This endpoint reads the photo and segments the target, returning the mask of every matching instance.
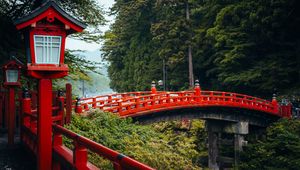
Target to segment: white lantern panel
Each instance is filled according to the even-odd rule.
[[[6,70],[6,78],[7,82],[12,83],[16,83],[18,80],[18,76],[19,76],[18,74],[18,70]]]
[[[60,59],[61,45],[61,36],[54,36],[38,35],[34,35],[35,56],[36,63],[39,64],[59,64]]]

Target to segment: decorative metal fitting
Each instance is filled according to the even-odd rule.
[[[159,86],[163,86],[164,84],[165,83],[161,80],[159,80],[158,83]]]
[[[156,82],[154,81],[152,81],[151,86],[154,87],[156,86]]]
[[[29,92],[27,88],[24,88],[23,91],[23,96],[22,94],[23,98],[30,98],[30,96]]]
[[[196,81],[195,79],[195,86],[200,86],[198,78]]]
[[[63,91],[62,90],[58,90],[57,94],[58,92],[58,97],[62,97],[63,95]]]
[[[274,92],[273,95],[272,99],[275,100],[276,100],[276,94]]]
[[[81,103],[80,99],[81,100],[78,96],[76,99],[77,101],[76,102],[76,106],[79,106]]]

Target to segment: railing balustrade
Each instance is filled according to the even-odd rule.
[[[158,92],[152,95],[150,91],[148,92],[135,92],[115,94],[109,95],[99,96],[92,98],[82,99],[82,104],[77,107],[84,108],[81,110],[86,111],[90,109],[85,106],[89,105],[95,108],[99,108],[105,111],[117,113],[121,116],[127,117],[135,113],[148,112],[155,110],[170,108],[175,107],[210,107],[234,107],[264,112],[269,114],[281,116],[286,117],[291,115],[281,112],[287,112],[287,109],[279,109],[280,106],[276,103],[258,98],[246,95],[235,93],[215,91],[201,91],[198,96],[194,91],[166,92]]]
[[[61,159],[56,159],[56,161],[60,161],[62,163],[67,162],[68,166],[72,168],[81,169],[96,169],[96,167],[88,162],[87,158],[88,150],[97,154],[100,156],[109,160],[112,162],[115,170],[129,169],[152,170],[154,169],[133,159],[115,151],[104,146],[89,139],[79,135],[63,127],[56,124],[53,124],[54,139],[53,144],[54,155]],[[62,135],[72,140],[74,145],[73,152],[62,144]]]
[[[69,105],[64,103],[69,101],[65,101],[65,97],[58,95],[55,99],[55,106],[52,107],[52,112],[53,144],[52,148],[53,152],[53,166],[52,164],[54,170],[65,169],[88,169],[93,170],[100,169],[88,161],[88,154],[87,150],[91,151],[109,160],[113,163],[114,169],[118,170],[127,169],[132,169],[151,170],[154,169],[133,159],[119,153],[106,147],[87,138],[81,136],[63,127],[66,120],[64,116],[65,106]],[[21,140],[24,145],[34,154],[38,157],[37,146],[37,137],[38,111],[37,107],[30,97],[29,93],[25,93],[22,99],[21,124]],[[74,145],[74,149],[72,150],[63,145],[62,136],[64,136],[72,140]],[[111,98],[111,101],[115,100],[113,103],[117,104],[115,107],[117,109],[121,107],[118,104],[122,104],[119,98],[118,100]],[[85,106],[84,110],[87,110],[87,103],[81,103],[81,106]],[[131,105],[127,105],[126,109],[130,109]],[[95,101],[92,97],[89,100]],[[109,99],[110,97],[106,98]]]

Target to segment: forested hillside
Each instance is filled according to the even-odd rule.
[[[105,35],[105,43],[103,49],[105,58],[111,62],[109,73],[112,89],[119,91],[125,91],[144,90],[148,88],[152,80],[162,80],[163,59],[167,63],[167,85],[169,89],[175,90],[188,88],[188,46],[191,44],[195,79],[199,79],[203,89],[219,89],[246,93],[263,96],[270,96],[274,89],[282,93],[292,93],[298,89],[300,84],[300,58],[299,54],[300,44],[300,20],[299,1],[293,0],[279,0],[267,1],[247,0],[243,1],[235,0],[174,0],[161,1],[145,0],[141,1],[133,0],[117,0],[111,12],[116,15],[116,19],[110,30]],[[186,18],[186,13],[190,13],[190,20]]]

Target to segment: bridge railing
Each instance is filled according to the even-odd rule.
[[[38,114],[38,110],[37,105],[34,104],[28,94],[22,98],[22,111],[20,117],[21,115],[21,135],[20,137],[23,144],[31,151],[35,154],[37,154],[37,144]],[[53,106],[52,109],[53,114],[52,115],[52,122],[62,125],[63,125],[64,119],[64,109],[63,104],[58,104],[57,106]],[[56,98],[56,103],[64,103],[64,98],[60,96]]]
[[[198,90],[198,94],[196,90],[192,91],[168,92],[163,91],[152,93],[151,91],[147,92],[136,92],[99,96],[93,98],[83,99],[77,105],[73,105],[74,108],[79,108],[80,112],[76,112],[78,113],[89,110],[89,108],[98,108],[102,110],[120,114],[120,115],[125,117],[130,116],[137,113],[142,113],[151,112],[151,110],[156,109],[155,111],[172,109],[186,106],[187,107],[207,107],[211,106],[218,107],[229,107],[242,108],[246,109],[259,111],[274,115],[281,117],[291,117],[291,106],[280,106],[276,100],[269,101],[259,98],[247,95],[229,92],[213,91],[204,91]],[[111,98],[107,97],[111,96]]]
[[[112,105],[119,101],[120,99],[136,97],[137,96],[139,96],[148,95],[152,93],[149,91],[140,91],[136,92],[120,93],[113,94],[103,95],[92,97],[78,99],[81,101],[75,100],[73,100],[73,107],[75,110],[77,105],[78,106],[82,108],[79,110],[88,111],[90,107],[94,108],[98,108],[102,109],[102,107],[104,107],[108,105]],[[79,101],[80,103],[80,104],[78,103]]]
[[[151,92],[141,93],[141,95],[127,95],[114,94],[115,98],[107,101],[104,99],[98,100],[89,98],[90,101],[86,102],[88,100],[82,100],[82,103],[78,104],[77,107],[84,108],[83,110],[88,110],[90,105],[94,108],[99,108],[105,111],[114,112],[126,117],[136,113],[144,113],[152,111],[156,109],[156,111],[182,107],[206,107],[210,106],[221,107],[235,107],[259,111],[265,112],[270,114],[284,117],[288,117],[289,114],[285,114],[286,110],[280,108],[277,102],[273,102],[250,96],[236,93],[215,91],[201,91],[198,96],[194,91],[181,91],[179,92],[160,92],[153,94]]]
[[[53,146],[54,154],[55,155],[60,158],[55,161],[62,163],[66,162],[69,167],[76,169],[95,169],[94,165],[88,163],[87,154],[88,153],[87,149],[111,161],[115,170],[130,169],[152,170],[154,169],[137,161],[131,158],[119,153],[104,146],[89,139],[79,135],[59,125],[53,124],[54,136]],[[62,135],[65,136],[73,141],[74,147],[73,151],[66,147],[62,143]]]
[[[52,148],[53,152],[53,169],[63,169],[67,168],[76,169],[99,169],[89,162],[87,158],[87,149],[109,160],[113,163],[114,168],[118,170],[125,169],[143,169],[147,170],[154,169],[150,167],[137,161],[119,153],[106,147],[87,138],[81,136],[63,127],[64,121],[65,100],[63,96],[56,96],[56,105],[52,107],[53,137],[53,144]],[[38,120],[38,110],[37,105],[32,104],[32,100],[28,94],[22,97],[21,127],[21,141],[31,152],[37,156],[37,150],[38,142],[37,138]],[[74,145],[74,149],[72,150],[63,145],[62,140],[62,135],[72,140]]]

